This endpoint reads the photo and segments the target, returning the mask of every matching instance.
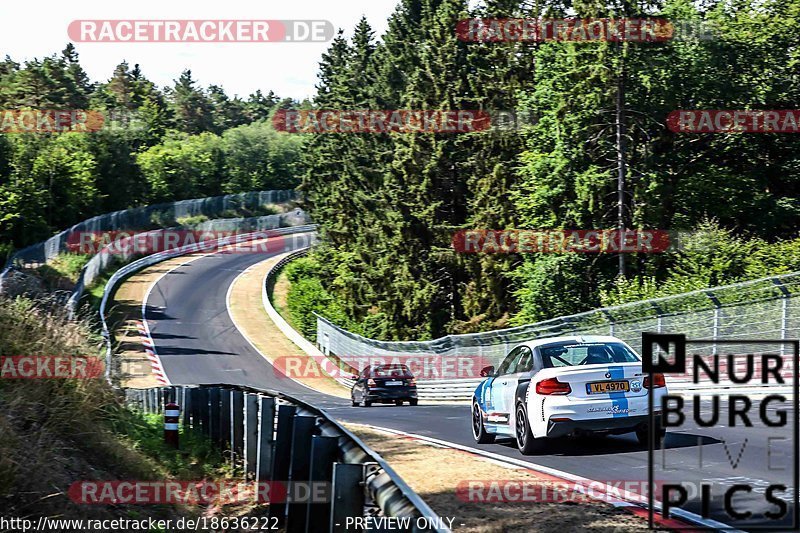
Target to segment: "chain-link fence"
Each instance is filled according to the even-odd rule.
[[[335,355],[356,368],[366,360],[383,358],[437,356],[445,358],[475,358],[482,363],[497,365],[515,344],[538,338],[565,335],[613,335],[641,351],[641,332],[681,333],[692,339],[732,340],[739,339],[781,339],[797,338],[800,327],[800,272],[784,275],[595,310],[518,327],[474,334],[452,335],[429,341],[377,341],[346,331],[322,317],[317,316],[317,341],[323,353]],[[743,343],[736,346],[737,352],[760,353],[764,347]],[[721,353],[725,348],[714,344],[711,348],[712,353]],[[782,355],[789,355],[789,348],[785,345],[779,349]]]

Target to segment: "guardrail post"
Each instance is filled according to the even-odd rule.
[[[259,397],[255,394],[249,393],[245,393],[244,404],[244,466],[245,476],[248,480],[254,478],[256,473],[258,442],[259,420],[258,411]]]
[[[332,484],[332,495],[331,493],[329,533],[338,533],[346,528],[346,518],[351,517],[363,517],[365,500],[364,495],[364,464],[356,464],[334,463],[333,467]]]
[[[781,340],[787,340],[788,320],[788,302],[791,294],[784,284],[777,278],[772,278],[773,282],[781,292],[782,307],[781,320]],[[784,357],[786,350],[786,343],[781,343],[780,351],[780,355]]]
[[[330,502],[331,495],[330,484],[333,473],[333,465],[338,457],[338,437],[316,435],[312,437],[311,452],[310,474],[309,478],[310,484],[309,497],[311,502],[307,505],[306,526],[306,533],[313,533],[324,531],[330,521]],[[318,495],[324,495],[326,501],[320,502],[315,500]],[[317,490],[317,485],[324,485],[324,490]]]
[[[209,435],[209,398],[208,389],[200,387],[196,390],[193,396],[193,400],[195,404],[193,419],[193,429],[199,429],[203,435]]]
[[[218,443],[220,438],[220,388],[214,387],[209,389],[208,393],[209,399],[209,414],[208,418],[209,434],[213,443]]]
[[[270,470],[270,478],[273,485],[280,483],[287,484],[289,479],[289,470],[292,448],[292,436],[296,407],[289,405],[280,405],[278,409],[278,416],[277,427]],[[276,528],[285,525],[286,515],[286,507],[285,502],[275,502],[278,504],[271,504],[269,510],[270,518],[276,518]]]
[[[234,389],[231,393],[231,412],[232,434],[231,461],[234,462],[242,458],[244,443],[244,392]]]
[[[219,443],[222,452],[228,451],[231,440],[231,391],[227,389],[222,389],[220,392],[220,413],[219,424],[220,428]]]
[[[192,408],[192,395],[193,389],[187,387],[183,387],[183,396],[179,404],[183,406],[183,424],[186,431],[191,425],[191,418],[193,413]]]
[[[313,416],[305,416],[299,415],[295,417],[292,435],[291,450],[290,483],[288,487],[286,529],[286,533],[306,533],[307,500],[297,497],[301,494],[306,497],[308,493],[308,482],[310,477],[311,445],[316,426],[317,418]]]
[[[260,484],[276,479],[272,474],[273,470],[275,439],[275,398],[264,396],[257,396],[258,404],[259,408],[257,418],[257,436],[255,458],[255,472],[256,482]],[[287,481],[282,478],[281,482]]]
[[[714,305],[714,312],[712,332],[712,340],[716,341],[719,337],[720,321],[721,307],[721,303],[713,293],[714,292],[704,292]],[[712,355],[717,355],[718,351],[718,347],[715,341],[712,345]]]

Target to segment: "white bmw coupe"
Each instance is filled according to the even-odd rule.
[[[498,368],[485,367],[480,374],[487,378],[476,387],[472,403],[472,432],[477,443],[492,443],[496,437],[513,437],[523,455],[540,452],[549,438],[588,434],[618,434],[635,432],[640,443],[648,444],[649,434],[648,394],[652,394],[655,416],[654,433],[657,445],[664,439],[665,431],[660,422],[661,397],[668,392],[663,374],[654,374],[652,381],[642,370],[641,359],[632,348],[619,339],[607,336],[572,336],[541,339],[521,344],[511,350]]]

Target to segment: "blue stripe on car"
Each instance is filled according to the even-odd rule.
[[[612,408],[618,408],[620,412],[613,412],[612,415],[613,418],[630,416],[627,410],[628,408],[628,401],[625,392],[613,392],[608,394],[612,401]],[[624,368],[620,366],[613,366],[608,369],[610,375],[610,379],[615,380],[624,380]]]

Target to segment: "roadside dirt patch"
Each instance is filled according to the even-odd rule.
[[[452,531],[472,533],[527,532],[565,532],[582,531],[621,532],[647,530],[647,520],[603,502],[573,503],[506,502],[494,503],[462,501],[456,494],[457,485],[463,481],[549,481],[554,479],[522,468],[508,466],[464,452],[394,435],[356,424],[345,425],[383,457],[392,467],[431,507],[441,518],[454,518]]]
[[[281,357],[287,357],[308,359],[310,366],[313,362],[301,349],[285,336],[269,317],[264,309],[262,299],[262,286],[265,276],[269,269],[284,256],[280,255],[254,265],[237,278],[231,290],[229,304],[230,312],[241,333],[250,340],[271,363]],[[344,398],[350,398],[349,390],[328,376],[321,369],[317,372],[310,373],[313,377],[297,378],[296,380],[320,392]]]

